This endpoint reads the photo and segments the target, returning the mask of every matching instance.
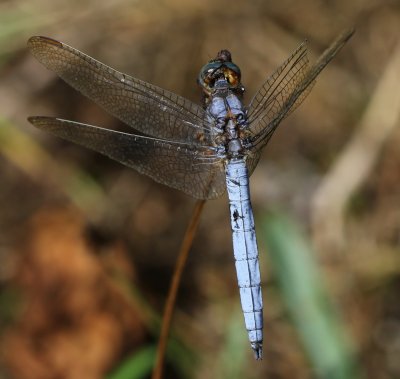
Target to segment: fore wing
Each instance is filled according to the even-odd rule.
[[[348,40],[354,34],[354,29],[351,29],[343,31],[332,44],[331,44],[311,67],[308,66],[308,62],[305,45],[303,43],[292,55],[264,84],[252,100],[249,107],[249,117],[250,131],[253,136],[249,138],[253,146],[252,150],[254,152],[264,147],[281,121],[300,104],[310,92],[318,75],[340,50]]]
[[[163,89],[117,71],[81,52],[61,42],[45,37],[36,36],[29,39],[28,46],[33,55],[44,65],[57,74],[70,85],[101,106],[111,114],[137,130],[153,137],[182,142],[188,142],[198,144],[209,143],[209,135],[210,127],[205,120],[204,111],[201,107],[186,99]]]
[[[265,130],[276,117],[284,112],[286,113],[287,101],[295,90],[297,86],[305,76],[308,70],[307,44],[305,40],[292,54],[265,82],[257,92],[251,101],[248,108],[248,118],[250,126],[250,130],[253,135],[257,135],[260,132]]]

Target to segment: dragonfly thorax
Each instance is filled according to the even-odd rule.
[[[225,146],[225,151],[229,156],[234,157],[241,155],[243,148],[242,140],[247,126],[247,120],[245,111],[242,103],[238,96],[229,88],[229,84],[223,79],[219,79],[216,83],[211,96],[210,101],[207,107],[207,113],[209,121],[214,125],[217,136],[216,140],[217,144]]]

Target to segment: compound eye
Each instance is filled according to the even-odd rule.
[[[238,86],[240,82],[240,78],[238,74],[234,71],[229,69],[226,69],[224,73],[224,75],[229,84],[233,87],[237,87]]]
[[[215,79],[215,74],[221,66],[221,63],[217,62],[211,62],[202,67],[198,79],[199,84],[204,87],[204,86],[211,87],[214,85]]]
[[[210,69],[212,68],[208,69],[208,70],[203,72],[202,75],[204,79],[204,82],[208,84],[212,82],[212,75],[214,71],[214,69]]]
[[[235,64],[231,62],[226,62],[224,65],[224,75],[231,87],[236,88],[240,86],[241,76],[241,72],[239,67]]]

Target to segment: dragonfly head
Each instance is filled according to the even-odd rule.
[[[225,81],[226,85],[224,86],[235,92],[237,95],[242,96],[244,92],[244,87],[241,83],[241,72],[239,67],[235,64],[232,61],[231,53],[227,50],[222,50],[217,54],[216,58],[210,61],[201,68],[198,78],[198,83],[202,89],[205,96],[206,102],[217,88],[222,88],[221,81]]]

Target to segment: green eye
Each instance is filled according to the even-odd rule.
[[[237,88],[240,84],[241,74],[240,70],[238,66],[231,62],[212,61],[207,64],[203,66],[201,70],[198,78],[198,82],[201,86],[207,90],[211,90],[213,88],[215,80],[219,77],[223,76],[232,88]]]
[[[224,65],[226,67],[230,70],[232,71],[236,74],[240,82],[241,75],[241,71],[239,67],[235,64],[231,62],[225,62]]]
[[[225,77],[229,84],[233,87],[235,87],[239,85],[240,81],[240,75],[238,76],[239,75],[235,72],[229,69],[225,69],[224,74]]]

